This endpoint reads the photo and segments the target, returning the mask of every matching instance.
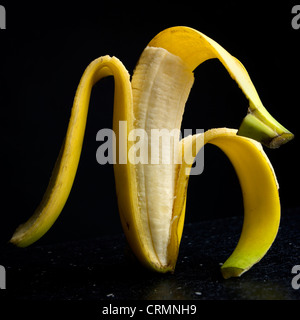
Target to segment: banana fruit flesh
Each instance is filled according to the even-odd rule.
[[[159,272],[174,271],[177,258],[184,225],[186,198],[189,174],[195,156],[206,143],[211,143],[222,149],[231,161],[237,173],[243,193],[245,215],[242,232],[236,248],[221,268],[224,277],[240,276],[264,256],[276,237],[280,220],[280,205],[277,180],[272,166],[262,148],[260,142],[273,149],[292,139],[293,135],[273,118],[263,106],[247,72],[240,62],[214,41],[196,30],[185,27],[175,27],[164,30],[149,43],[142,54],[130,82],[129,74],[121,62],[116,58],[107,56],[96,59],[88,66],[81,79],[76,93],[66,137],[42,202],[32,217],[24,224],[18,227],[10,241],[21,247],[30,245],[46,233],[58,217],[69,195],[76,173],[82,146],[90,96],[93,85],[103,77],[114,76],[115,83],[113,128],[116,138],[114,147],[116,163],[114,169],[120,218],[127,239],[135,255],[146,266]],[[204,133],[186,137],[180,140],[180,131],[185,105],[194,81],[193,70],[200,64],[210,58],[218,58],[241,89],[249,101],[249,110],[238,131],[226,128],[212,129]]]
[[[157,154],[159,164],[153,164],[153,154],[154,148],[150,148],[146,164],[136,164],[138,203],[146,235],[147,252],[151,253],[151,260],[162,266],[167,265],[167,248],[170,237],[170,224],[175,193],[176,177],[176,166],[174,162],[175,141],[179,141],[178,132],[180,128],[185,105],[194,80],[193,76],[179,57],[171,54],[163,48],[147,47],[144,51],[137,66],[132,79],[134,128],[143,128],[149,139],[144,139],[144,150],[154,143],[151,130],[155,129],[170,132],[174,129],[179,129],[174,137],[174,142],[170,141],[170,148],[161,143],[157,146],[161,157]],[[151,60],[151,68],[147,65]],[[166,158],[163,164],[162,158]]]

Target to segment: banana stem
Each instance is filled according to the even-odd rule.
[[[249,112],[242,122],[239,129],[237,134],[246,137],[251,138],[261,143],[267,147],[274,149],[277,148],[286,143],[294,138],[293,134],[280,124],[268,113],[266,115],[259,113],[256,109],[253,113],[249,107]]]

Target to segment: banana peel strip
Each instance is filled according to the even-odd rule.
[[[132,105],[132,98],[130,81],[128,72],[120,61],[114,57],[105,56],[97,59],[90,63],[83,75],[78,86],[74,100],[73,106],[65,139],[62,145],[60,153],[53,170],[51,178],[46,191],[40,204],[31,218],[24,224],[18,227],[10,241],[15,244],[21,247],[25,247],[33,243],[43,236],[51,227],[56,220],[63,208],[67,200],[73,184],[75,177],[80,157],[84,135],[87,118],[90,96],[93,85],[102,78],[113,75],[115,80],[114,113],[124,114],[126,118]],[[129,124],[127,129],[130,130]]]
[[[244,208],[244,219],[242,232],[236,248],[231,255],[221,267],[221,271],[224,278],[234,277],[239,276],[248,270],[264,256],[274,241],[278,231],[280,220],[280,202],[278,190],[279,186],[272,166],[270,162],[262,148],[261,144],[251,139],[236,135],[237,130],[225,128],[207,130],[204,134],[204,139],[199,135],[189,136],[181,140],[182,148],[182,153],[193,154],[189,151],[196,147],[196,154],[207,142],[218,147],[227,155],[235,169],[241,186],[243,196]],[[181,230],[183,226],[182,210],[185,206],[187,187],[189,177],[188,173],[191,167],[193,157],[187,159],[187,165],[184,161],[179,170],[177,186],[177,196],[174,206],[174,217],[178,217],[178,221],[181,221],[181,225],[173,227]]]
[[[129,74],[121,62],[115,57],[104,56],[93,61],[86,69],[81,79],[75,96],[67,133],[54,169],[47,189],[41,203],[31,218],[22,225],[18,227],[10,241],[21,247],[25,247],[35,242],[47,232],[56,220],[63,208],[71,190],[76,173],[81,152],[87,116],[90,96],[93,85],[102,78],[108,76],[114,76],[115,83],[113,129],[116,135],[116,160],[129,132],[133,129],[132,91]],[[239,276],[262,258],[273,242],[277,233],[280,217],[280,205],[276,180],[272,167],[262,149],[260,144],[250,139],[236,135],[236,130],[224,129],[214,129],[205,133],[205,143],[211,143],[221,148],[227,155],[235,168],[242,187],[245,212],[245,218],[241,237],[235,250],[222,267],[223,276],[227,278],[231,276]],[[162,269],[158,266],[153,264],[146,251],[140,235],[141,221],[138,213],[136,180],[134,166],[128,160],[126,165],[122,164],[113,165],[116,178],[116,190],[118,199],[120,216],[124,231],[130,244],[139,260],[147,266],[161,272],[172,271],[175,265],[184,222],[185,207],[188,178],[186,171],[190,166],[183,163],[178,169],[177,196],[174,205],[173,231],[169,249],[170,255],[170,267]],[[192,70],[205,60],[212,58],[218,58],[224,65],[232,77],[238,84],[250,102],[249,108],[262,119],[269,115],[262,105],[255,89],[245,69],[238,60],[233,57],[219,45],[196,30],[184,27],[175,27],[162,32],[150,42],[149,46],[161,47],[181,57]],[[196,143],[198,136],[183,139],[182,143],[192,146]],[[288,133],[288,131],[274,120],[270,125]],[[119,121],[127,121],[127,129],[119,128]],[[133,142],[127,141],[127,151]]]
[[[273,118],[263,105],[247,71],[240,61],[234,57],[215,41],[204,34],[192,28],[179,26],[166,29],[161,32],[152,39],[148,45],[149,46],[164,48],[171,53],[178,56],[189,66],[192,71],[207,60],[217,58],[224,66],[232,78],[243,92],[249,101],[248,115],[242,123],[237,134],[252,138],[271,148],[277,148],[281,145],[293,139],[293,134],[284,127]]]

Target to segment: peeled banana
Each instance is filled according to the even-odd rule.
[[[126,237],[135,255],[146,266],[159,272],[174,271],[178,254],[184,223],[186,198],[189,175],[195,156],[206,143],[214,144],[223,150],[232,163],[237,173],[243,193],[245,215],[242,232],[237,247],[221,268],[224,278],[241,275],[264,256],[276,237],[280,220],[280,205],[277,180],[271,164],[262,148],[261,143],[273,149],[292,139],[293,135],[270,115],[263,106],[247,72],[241,63],[213,40],[196,30],[186,27],[173,27],[160,32],[148,45],[143,52],[134,71],[131,82],[127,70],[117,58],[106,56],[94,60],[86,69],[80,81],[75,97],[67,133],[45,194],[41,203],[32,217],[15,231],[10,241],[21,247],[30,245],[46,233],[58,217],[70,193],[75,176],[81,152],[92,85],[104,77],[113,75],[115,82],[113,129],[116,136],[114,148],[114,159],[118,159],[114,166],[116,188],[120,217]],[[193,71],[200,63],[213,58],[218,58],[241,89],[249,101],[248,113],[238,130],[224,128],[212,129],[206,132],[181,138],[180,131],[185,105],[194,81]]]

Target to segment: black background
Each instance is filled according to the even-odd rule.
[[[7,13],[7,30],[0,30],[0,81],[2,186],[0,234],[1,243],[7,242],[16,227],[30,217],[39,203],[45,190],[67,128],[74,95],[81,76],[86,67],[93,59],[107,54],[119,58],[131,74],[142,51],[149,41],[160,31],[170,26],[185,25],[197,29],[215,40],[244,64],[265,106],[275,118],[295,134],[295,140],[276,150],[265,149],[274,167],[279,181],[282,208],[294,208],[299,206],[299,141],[299,65],[300,30],[294,30],[291,25],[292,16],[291,9],[296,2],[278,2],[261,3],[232,1],[216,2],[167,2],[135,3],[113,1],[109,2],[99,1],[64,4],[53,2],[25,2],[21,4],[2,1]],[[73,187],[67,203],[55,224],[39,243],[62,242],[68,240],[92,238],[101,234],[111,235],[121,233],[116,198],[112,165],[101,166],[96,161],[96,151],[100,144],[95,137],[99,129],[112,127],[113,97],[113,79],[107,78],[98,83],[93,89],[81,159]],[[205,129],[216,127],[227,127],[238,128],[247,110],[247,100],[221,64],[216,60],[211,60],[198,67],[195,72],[196,79],[186,106],[182,128]],[[240,187],[233,168],[221,151],[208,145],[205,149],[205,167],[202,176],[191,176],[189,184],[186,216],[187,222],[242,215],[243,209]]]

